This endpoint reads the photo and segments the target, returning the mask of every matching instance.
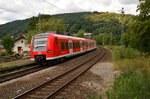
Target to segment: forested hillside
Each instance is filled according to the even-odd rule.
[[[35,30],[33,31],[37,32],[39,28],[38,26],[41,25],[41,28],[49,25],[51,27],[56,27],[50,29],[61,30],[61,29],[56,28],[59,26],[60,27],[58,28],[63,27],[62,31],[64,32],[73,33],[77,33],[82,30],[85,32],[92,33],[92,35],[96,35],[100,33],[110,33],[119,34],[124,31],[126,30],[128,22],[132,19],[132,15],[123,15],[114,13],[102,12],[81,12],[79,13],[70,13],[54,15],[41,15],[37,17],[33,17],[29,19],[13,21],[2,25],[0,25],[0,38],[1,38],[7,34],[13,35],[17,36],[17,35],[25,33],[26,34],[31,30]],[[48,21],[43,21],[51,18],[53,18],[49,23],[45,23]],[[60,23],[58,21],[57,24],[54,22],[50,22],[52,21],[61,20]],[[40,32],[47,31],[48,28],[47,28]],[[39,18],[40,20],[41,23],[39,23]]]
[[[30,19],[25,19],[27,20],[18,20],[11,22],[1,25],[0,26],[0,38],[1,38],[7,34],[13,35],[17,35],[27,33],[28,31],[28,20]]]

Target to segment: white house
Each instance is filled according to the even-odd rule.
[[[17,53],[20,52],[27,51],[31,50],[29,48],[29,44],[25,43],[27,42],[27,37],[24,35],[22,35],[22,36],[15,40],[15,42],[14,46],[13,51]]]

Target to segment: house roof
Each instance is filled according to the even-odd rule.
[[[15,41],[17,41],[24,38],[25,39],[27,39],[26,35],[24,33],[23,35],[16,39]]]

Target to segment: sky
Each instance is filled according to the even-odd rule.
[[[10,22],[16,20],[29,18],[33,16],[37,16],[39,13],[44,14],[52,14],[50,15],[64,13],[83,12],[92,11],[105,12],[113,12],[120,13],[120,11],[123,7],[124,8],[125,14],[132,14],[136,15],[139,13],[137,12],[136,11],[137,5],[139,4],[138,0],[0,0],[0,24],[6,24],[4,23]]]

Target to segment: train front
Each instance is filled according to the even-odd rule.
[[[46,35],[42,35],[38,34],[33,36],[31,41],[30,48],[31,53],[30,57],[32,61],[36,61],[38,64],[43,65],[47,65],[47,63],[46,58],[48,53],[51,53],[47,50],[48,48],[49,43],[48,45],[49,42],[48,41],[49,35],[48,34]]]

